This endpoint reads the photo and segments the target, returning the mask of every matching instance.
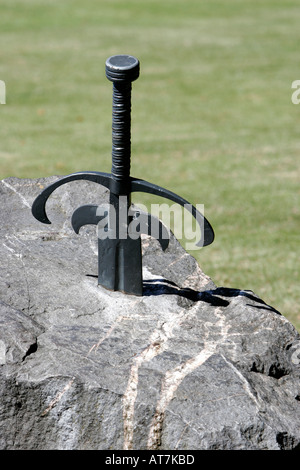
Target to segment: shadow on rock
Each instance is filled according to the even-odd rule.
[[[267,304],[262,300],[254,295],[252,291],[229,288],[220,287],[213,290],[199,291],[189,288],[180,288],[173,282],[163,279],[144,280],[143,285],[143,296],[162,295],[177,295],[196,302],[201,301],[208,303],[213,306],[217,306],[226,307],[230,304],[230,300],[226,300],[232,297],[243,296],[248,298],[252,301],[261,305],[246,304],[259,309],[265,309],[281,315],[280,312]]]

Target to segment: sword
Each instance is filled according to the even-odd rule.
[[[109,206],[85,205],[74,210],[71,221],[74,231],[78,234],[81,227],[87,224],[93,224],[98,226],[98,284],[110,290],[141,296],[143,292],[142,265],[141,234],[149,234],[158,240],[163,250],[167,248],[169,241],[169,231],[161,222],[150,214],[131,208],[131,193],[136,192],[143,192],[166,198],[184,207],[190,212],[202,229],[198,246],[206,246],[212,243],[214,239],[213,229],[205,217],[192,205],[180,196],[168,190],[144,180],[130,177],[131,146],[131,96],[132,84],[139,76],[140,65],[138,59],[129,55],[118,55],[107,58],[105,70],[106,76],[113,84],[112,129],[112,168],[110,173],[88,171],[73,173],[62,178],[45,188],[37,197],[32,206],[32,215],[41,222],[47,224],[51,223],[46,213],[46,202],[54,190],[63,184],[77,180],[88,180],[104,186],[110,191]]]

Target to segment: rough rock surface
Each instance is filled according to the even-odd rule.
[[[157,243],[148,237],[143,238],[144,296],[138,297],[110,292],[97,285],[97,241],[94,227],[83,228],[78,236],[71,229],[70,216],[78,205],[107,201],[107,192],[93,183],[75,182],[56,189],[46,205],[52,225],[42,225],[31,216],[31,204],[42,188],[57,178],[51,178],[36,180],[7,179],[0,182],[1,217],[0,278],[0,449],[189,449],[294,449],[300,446],[300,379],[298,353],[300,346],[299,334],[286,318],[250,291],[216,287],[174,238],[166,252],[162,253]]]

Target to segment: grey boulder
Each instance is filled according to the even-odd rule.
[[[43,188],[58,177],[35,180],[10,178],[0,182],[1,213],[0,282],[0,450],[134,449],[164,450],[256,449],[300,449],[300,337],[291,322],[249,290],[218,287],[202,271],[194,258],[185,251],[173,236],[166,252],[162,252],[157,242],[149,237],[143,236],[143,261],[144,295],[139,297],[108,291],[97,285],[97,241],[95,227],[84,227],[77,236],[70,227],[71,213],[82,204],[107,202],[107,191],[94,183],[74,182],[56,189],[47,204],[47,212],[53,225],[42,225],[31,216],[31,203]]]

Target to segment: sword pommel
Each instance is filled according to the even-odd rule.
[[[139,73],[140,65],[138,59],[130,55],[118,55],[109,57],[106,61],[106,76],[110,81],[115,82],[131,82],[135,80],[139,77]]]

